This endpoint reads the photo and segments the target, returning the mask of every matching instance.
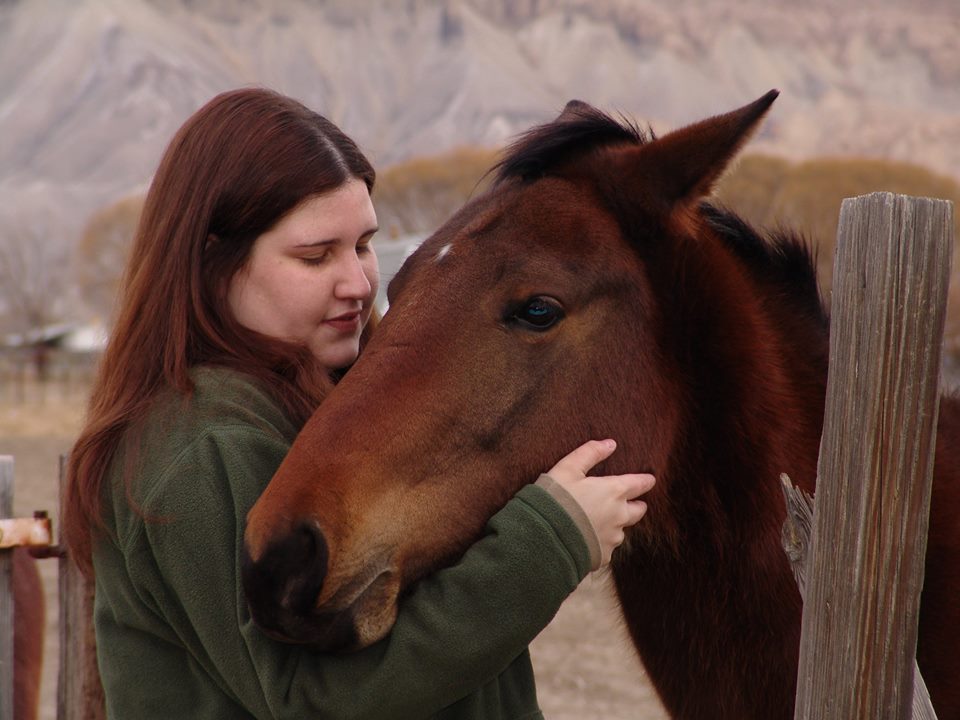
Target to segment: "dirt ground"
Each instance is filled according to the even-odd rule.
[[[659,720],[667,718],[628,642],[606,576],[590,576],[564,604],[555,619],[531,645],[541,704],[548,720]],[[17,401],[0,404],[0,455],[13,455],[15,460],[15,514],[28,517],[35,510],[48,510],[57,528],[57,484],[59,455],[68,451],[82,419],[83,393],[74,388],[62,393],[48,387],[42,394],[36,390]],[[41,720],[54,720],[58,650],[56,561],[41,561],[41,571],[46,588],[48,627],[42,688]]]

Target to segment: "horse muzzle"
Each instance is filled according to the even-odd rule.
[[[241,570],[242,584],[252,618],[265,634],[275,639],[291,643],[308,644],[326,652],[346,652],[366,647],[386,635],[396,619],[399,575],[387,562],[368,562],[360,572],[333,587],[328,576],[330,552],[326,540],[316,523],[303,522],[285,537],[275,540],[254,560],[245,548]]]

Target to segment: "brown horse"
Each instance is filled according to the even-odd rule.
[[[480,534],[487,519],[521,487],[577,444],[589,438],[614,437],[620,448],[597,472],[652,471],[659,482],[648,498],[649,512],[612,559],[614,580],[631,638],[666,708],[674,718],[792,719],[802,604],[779,539],[785,512],[778,479],[781,471],[812,493],[824,410],[829,328],[808,249],[792,235],[761,236],[734,215],[705,203],[704,197],[777,96],[775,91],[742,108],[657,138],[575,101],[555,122],[530,130],[509,149],[491,189],[465,206],[411,257],[389,287],[391,308],[366,351],[305,428],[249,518],[245,582],[254,616],[275,635],[328,648],[368,644],[386,633],[394,619],[397,594],[418,578],[454,559]],[[960,718],[960,572],[960,404],[942,400],[918,658],[941,720]]]
[[[13,589],[13,605],[15,622],[14,633],[14,720],[33,720],[37,717],[43,653],[45,614],[45,598],[37,564],[25,548],[18,548],[13,551],[12,585]]]

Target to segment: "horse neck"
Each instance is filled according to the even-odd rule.
[[[681,421],[667,467],[663,469],[647,518],[634,529],[627,551],[614,560],[614,575],[629,630],[655,684],[673,716],[733,718],[779,717],[792,703],[800,601],[779,537],[785,512],[779,481],[782,472],[811,493],[814,485],[825,389],[827,340],[821,321],[784,300],[784,287],[737,263],[738,271],[702,284],[719,295],[689,299],[693,306],[710,309],[710,331],[688,345],[697,349],[679,360]],[[756,687],[739,699],[731,684],[741,682],[748,665]],[[715,714],[720,706],[730,711]]]
[[[721,530],[742,536],[751,531],[768,532],[771,517],[779,524],[785,514],[779,480],[782,472],[809,492],[813,492],[825,394],[828,350],[828,329],[817,298],[787,278],[781,268],[767,267],[773,260],[747,259],[720,243],[706,264],[711,279],[697,285],[705,295],[688,300],[697,308],[710,308],[709,329],[685,340],[688,351],[680,361],[682,375],[688,380],[681,392],[679,433],[664,479],[673,499],[689,503],[684,512],[697,508],[713,528],[713,539]],[[708,501],[715,507],[708,511],[701,506]]]

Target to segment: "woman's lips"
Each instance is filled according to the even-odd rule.
[[[359,330],[361,313],[357,310],[356,312],[346,313],[336,317],[325,320],[324,323],[339,332],[344,333],[353,333]]]

